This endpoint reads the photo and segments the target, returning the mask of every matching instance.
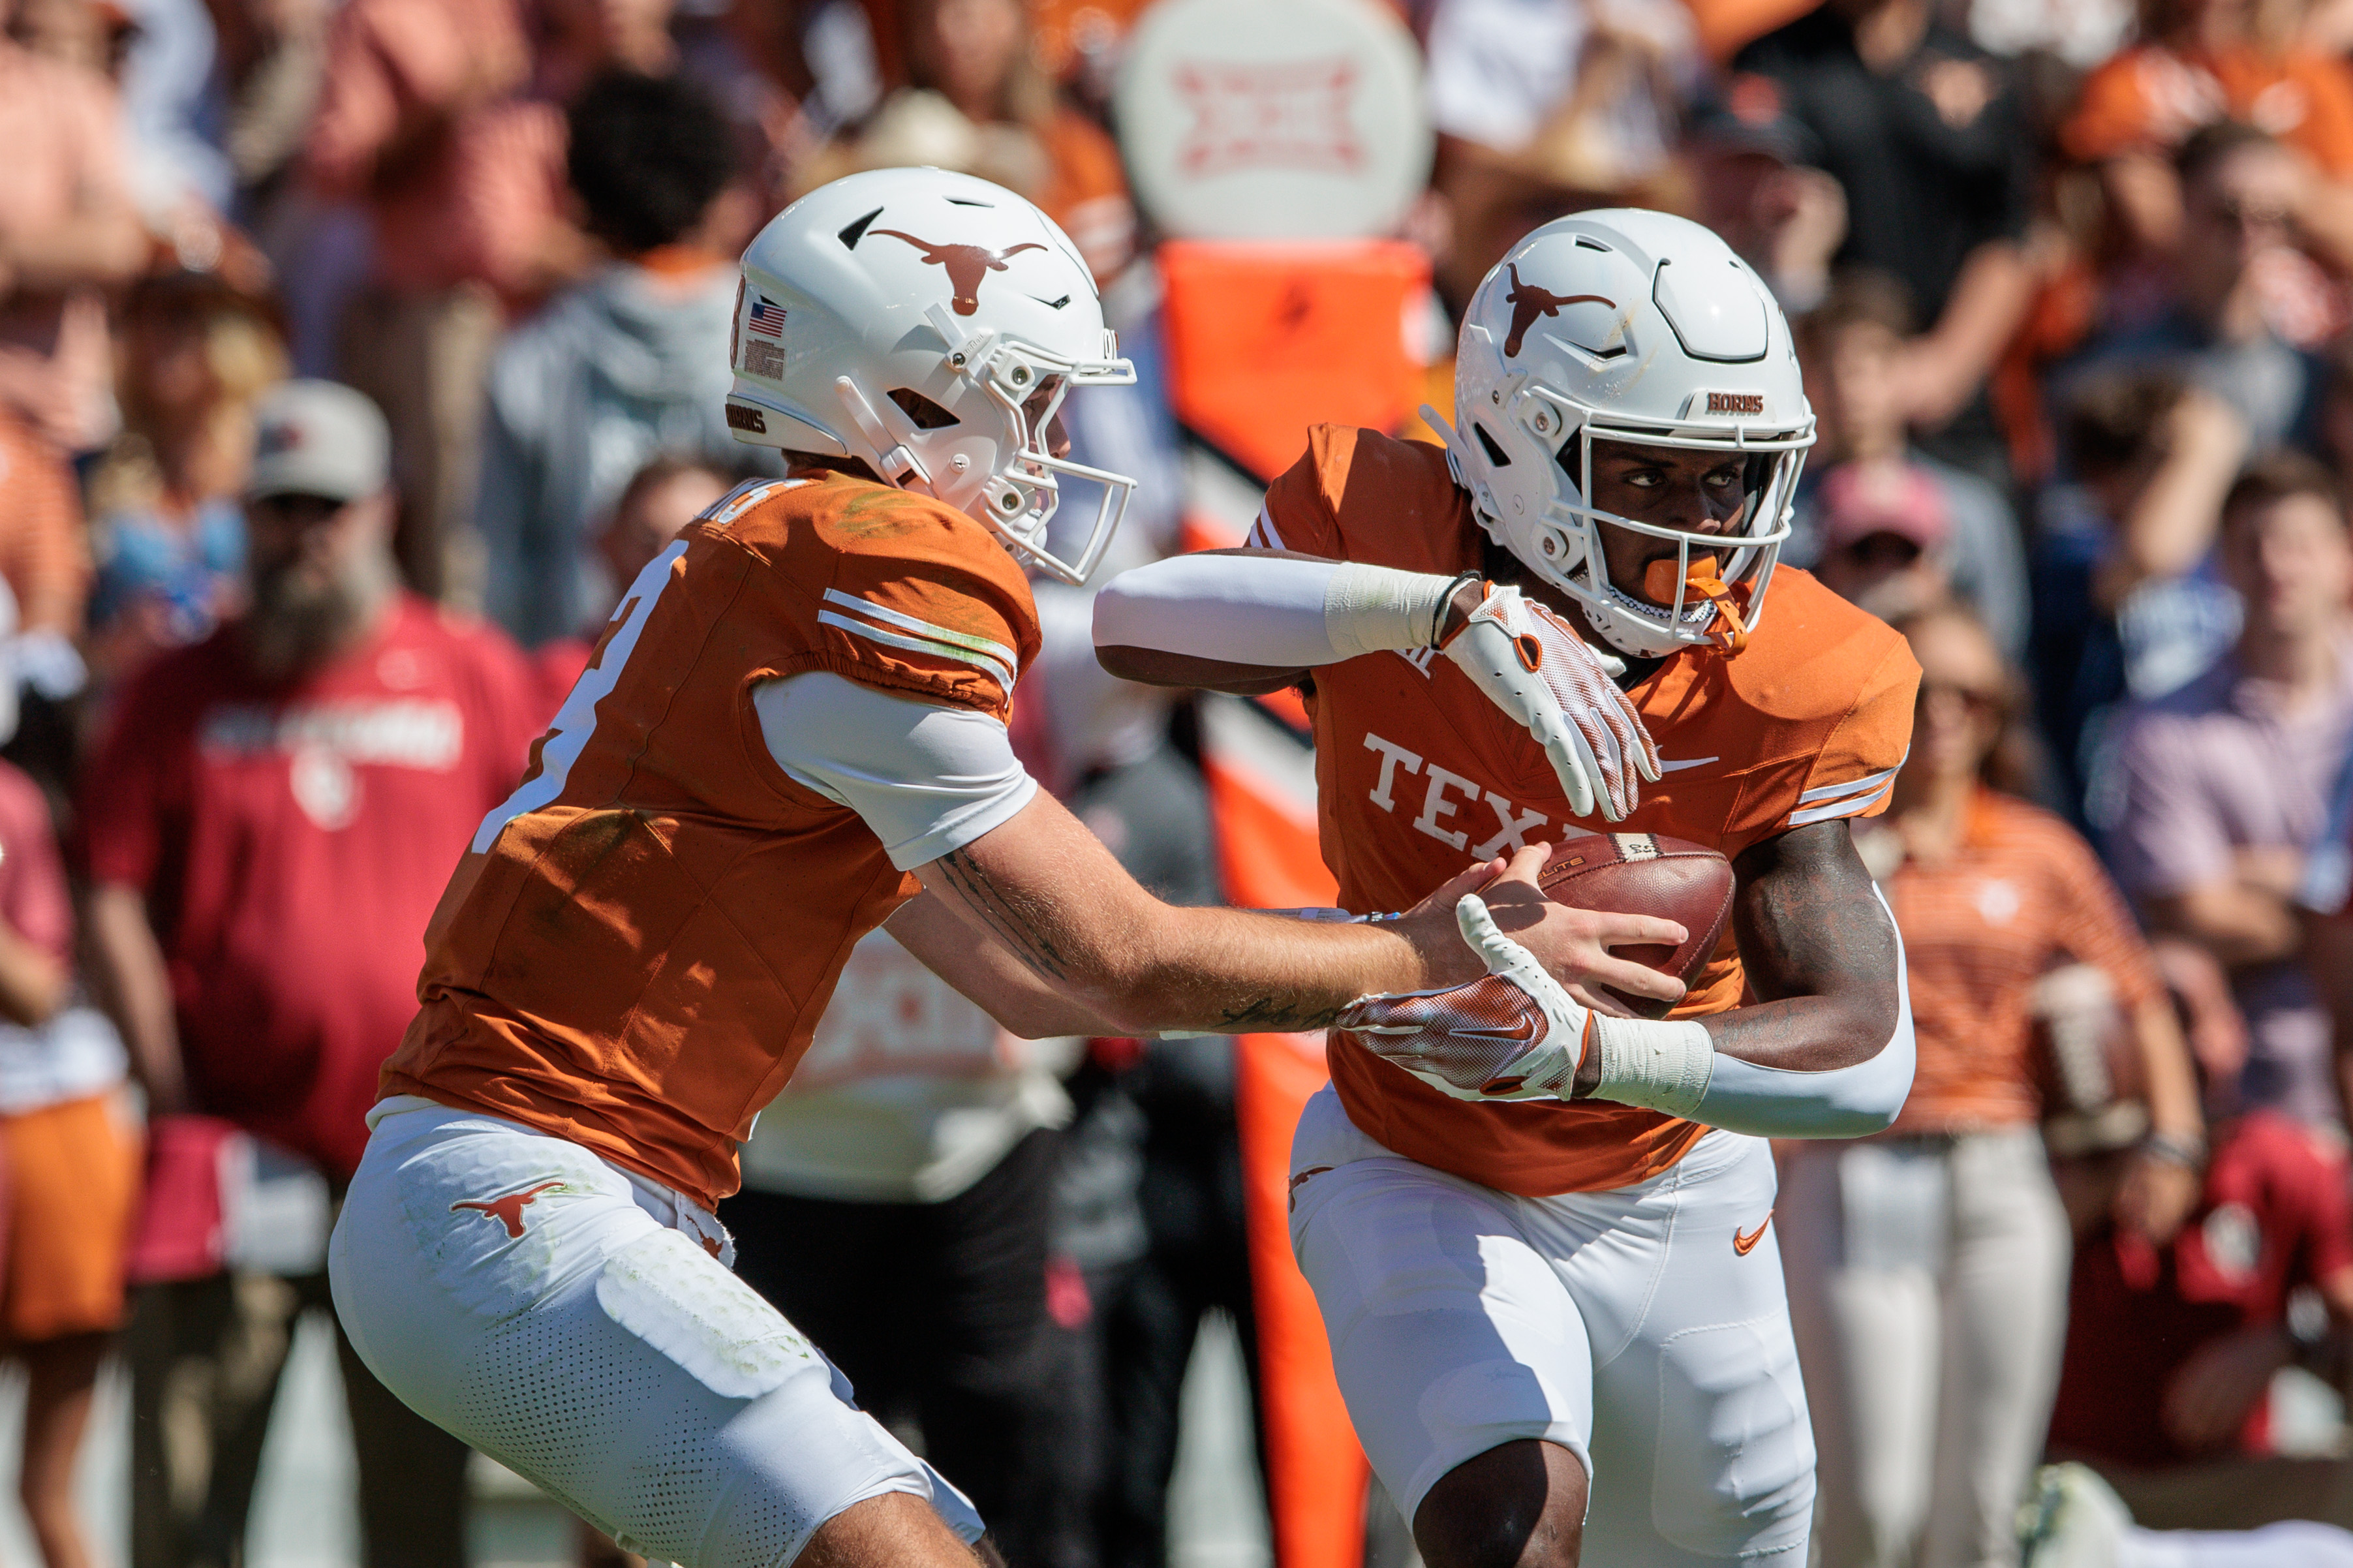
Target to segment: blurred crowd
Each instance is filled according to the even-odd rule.
[[[48,1568],[92,1563],[69,1486],[101,1361],[120,1354],[132,1384],[132,1568],[236,1564],[292,1323],[328,1304],[322,1247],[383,1060],[409,1020],[421,931],[474,824],[506,795],[628,584],[681,526],[775,456],[733,443],[723,418],[738,251],[794,195],[854,169],[932,163],[1019,189],[1063,224],[1094,270],[1145,384],[1073,395],[1076,457],[1145,481],[1110,572],[1180,547],[1185,444],[1160,378],[1156,225],[1131,198],[1112,102],[1143,0],[0,0],[0,1344],[29,1371],[20,1496]],[[1437,151],[1398,234],[1428,257],[1430,401],[1451,409],[1448,318],[1517,237],[1582,207],[1663,206],[1712,225],[1764,276],[1793,320],[1819,428],[1787,560],[1905,630],[1924,669],[1915,740],[1887,813],[1857,834],[1905,935],[1921,1064],[1911,1104],[1887,1136],[1784,1150],[1780,1236],[1820,1452],[1824,1564],[2001,1564],[2089,1509],[2114,1532],[2353,1523],[2353,1449],[2283,1442],[2273,1397],[2291,1367],[2341,1387],[2353,1373],[2353,4],[2321,0],[1360,0],[1411,31]],[[1014,1040],[880,934],[860,946],[809,1060],[746,1145],[741,1267],[987,1514],[1015,1568],[1148,1568],[1164,1561],[1180,1385],[1205,1313],[1252,1322],[1229,1041]],[[1221,898],[1194,702],[1113,682],[1089,658],[1085,593],[1039,585],[1049,648],[1016,726],[1026,760],[1145,883],[1174,900]],[[453,1568],[465,1558],[466,1453],[378,1388],[344,1348],[368,1562]]]

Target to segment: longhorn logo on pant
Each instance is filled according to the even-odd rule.
[[[1027,250],[1042,250],[1048,247],[1039,242],[1024,242],[999,252],[978,246],[963,244],[937,245],[901,231],[876,228],[871,233],[896,237],[923,252],[925,264],[944,266],[954,291],[953,309],[955,314],[968,316],[977,312],[977,290],[987,273],[1007,271],[1007,260]]]
[[[1508,358],[1518,356],[1525,332],[1540,317],[1550,318],[1567,306],[1582,302],[1599,302],[1615,309],[1614,301],[1597,295],[1559,296],[1535,285],[1522,282],[1515,263],[1507,268],[1513,287],[1504,298],[1513,307],[1513,323],[1504,349]]]
[[[563,1180],[547,1181],[523,1191],[488,1200],[462,1200],[450,1205],[451,1211],[474,1210],[503,1222],[509,1238],[521,1238],[523,1234],[522,1210],[544,1192],[565,1186]]]

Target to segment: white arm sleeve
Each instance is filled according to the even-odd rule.
[[[1894,1122],[1908,1094],[1915,1070],[1915,1047],[1901,935],[1889,910],[1890,928],[1895,931],[1899,1009],[1892,1036],[1872,1058],[1844,1068],[1813,1072],[1768,1068],[1715,1051],[1697,1020],[1660,1023],[1595,1016],[1596,1034],[1613,1037],[1603,1047],[1604,1082],[1594,1097],[1648,1106],[1702,1123],[1736,1132],[1779,1138],[1854,1138],[1879,1132]],[[1625,1083],[1611,1083],[1613,1059],[1629,1059],[1635,1068]],[[1650,1064],[1651,1058],[1669,1064],[1664,1069]],[[1667,1031],[1690,1031],[1672,1039]]]
[[[813,671],[758,685],[753,698],[765,742],[779,767],[796,782],[856,812],[881,841],[894,867],[906,871],[959,848],[1008,820],[1028,804],[1038,788],[1013,752],[1005,725],[978,710],[893,697],[828,671]]]
[[[1289,668],[1318,667],[1369,652],[1429,647],[1454,579],[1360,563],[1233,555],[1178,555],[1124,574],[1108,584],[1094,600],[1094,639],[1097,647],[1136,647],[1232,663]]]

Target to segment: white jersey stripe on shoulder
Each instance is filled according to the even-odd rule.
[[[827,602],[916,636],[957,646],[993,658],[1009,668],[1018,666],[1016,650],[994,640],[970,634],[956,632],[897,610],[828,589],[824,595]]]
[[[817,616],[820,624],[832,626],[871,641],[906,650],[962,662],[995,677],[1009,695],[1017,679],[1010,666],[987,655],[926,638],[905,636],[825,610]]]
[[[1803,792],[1799,797],[1799,804],[1805,804],[1844,797],[1862,793],[1873,793],[1882,785],[1892,780],[1902,765],[1900,761],[1896,767],[1838,784],[1820,786]]]
[[[1245,542],[1248,547],[1271,550],[1284,550],[1288,548],[1272,521],[1269,511],[1262,504]]]
[[[1839,817],[1858,815],[1867,810],[1892,789],[1892,781],[1886,781],[1880,789],[1862,796],[1834,801],[1793,812],[1788,820],[1788,826],[1794,827]]]

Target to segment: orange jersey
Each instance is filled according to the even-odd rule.
[[[2089,847],[2058,818],[2028,804],[1983,791],[1973,800],[1958,853],[1936,866],[1908,861],[1885,885],[1905,942],[1917,1051],[1915,1082],[1894,1131],[1917,1133],[2032,1123],[2042,1110],[2027,1065],[2031,995],[2035,980],[2061,955],[2095,965],[2108,974],[2126,1012],[2163,994],[2151,955],[2117,893]]]
[[[1902,637],[1792,568],[1773,576],[1759,625],[1736,658],[1690,647],[1667,659],[1630,693],[1662,755],[1665,774],[1622,825],[1573,817],[1544,752],[1441,655],[1377,654],[1317,669],[1313,700],[1322,848],[1346,906],[1360,912],[1407,908],[1470,863],[1530,843],[1606,830],[1670,834],[1734,855],[1796,826],[1879,812],[1908,744],[1918,671]],[[1409,1159],[1526,1196],[1620,1187],[1671,1167],[1706,1129],[1650,1110],[1608,1103],[1468,1102],[1451,1099],[1337,1035],[1327,1052],[1335,1086],[1352,1121],[1367,1134]],[[1447,575],[1478,567],[1483,533],[1438,447],[1325,425],[1312,431],[1308,453],[1269,489],[1256,544]],[[1739,1005],[1745,978],[1730,935],[1676,1012],[1685,1017]]]
[[[1029,584],[1007,551],[978,522],[932,500],[840,475],[741,486],[683,532],[634,584],[513,797],[484,821],[428,927],[418,1016],[383,1072],[382,1089],[505,1117],[575,1142],[710,1206],[739,1184],[734,1146],[806,1050],[853,945],[918,889],[855,812],[793,781],[771,757],[752,700],[757,684],[818,669],[891,693],[1008,718],[1013,684],[1039,646]]]

